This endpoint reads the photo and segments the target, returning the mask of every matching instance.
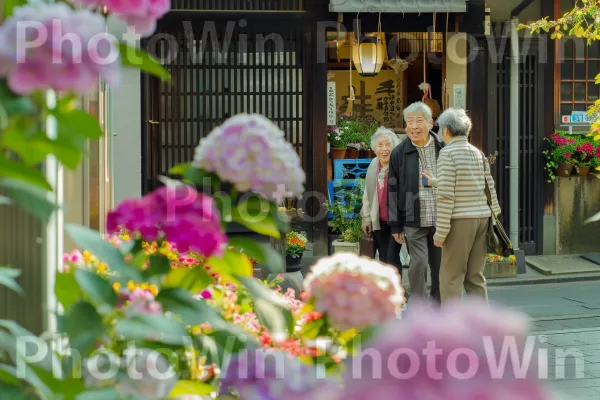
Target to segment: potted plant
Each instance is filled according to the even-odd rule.
[[[333,203],[328,202],[324,205],[333,213],[332,226],[332,231],[342,236],[332,242],[333,252],[350,252],[359,254],[359,244],[363,234],[361,225],[360,210],[362,206],[362,199],[364,184],[364,180],[359,180],[357,185],[351,188],[347,188],[340,190],[337,194],[337,198]]]
[[[347,149],[346,151],[345,158],[350,159],[366,156],[365,158],[370,156],[370,138],[379,126],[378,122],[373,117],[366,117],[364,118],[343,114],[338,116],[338,123],[336,128],[340,135],[344,137]],[[369,149],[366,154],[364,153],[360,154],[359,151],[365,149]]]
[[[331,159],[341,159],[345,158],[346,153],[347,141],[347,137],[338,126],[333,126],[329,128],[328,135],[328,142],[330,146]]]
[[[495,254],[488,253],[487,256],[486,263],[484,271],[484,275],[487,279],[494,278],[501,278],[512,277],[517,276],[516,259],[514,255],[508,256],[510,257],[505,257]]]
[[[549,144],[549,148],[543,152],[546,157],[546,164],[545,168],[548,172],[549,177],[548,182],[553,182],[557,176],[562,177],[569,177],[575,165],[574,162],[574,158],[577,150],[576,140],[573,138],[568,136],[561,132],[557,131],[548,138],[544,138]]]
[[[580,138],[577,142],[576,153],[574,158],[575,166],[576,173],[580,176],[586,176],[589,172],[592,164],[592,160],[595,158],[595,154],[597,150],[589,139],[584,138]]]
[[[286,235],[286,272],[294,272],[300,270],[300,265],[302,257],[306,249],[307,238],[302,234],[298,232],[291,232]]]

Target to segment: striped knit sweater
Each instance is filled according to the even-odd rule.
[[[491,195],[494,214],[498,216],[501,212],[498,202],[493,179],[490,173],[489,165],[480,150],[468,143],[467,138],[461,136],[453,139],[440,151],[437,168],[437,224],[434,239],[443,243],[450,230],[451,219],[485,218],[491,215],[485,192],[485,178],[487,180]]]

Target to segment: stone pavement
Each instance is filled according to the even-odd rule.
[[[557,400],[600,400],[600,328],[595,328],[591,330],[581,330],[583,329],[543,332],[538,333],[540,342],[545,342],[545,346],[548,350],[548,386],[557,391]]]

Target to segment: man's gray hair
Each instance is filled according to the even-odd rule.
[[[377,141],[383,137],[388,138],[391,142],[391,146],[393,150],[399,143],[400,145],[400,141],[397,135],[391,129],[381,126],[376,131],[371,138],[371,149],[375,152]]]
[[[403,112],[404,119],[406,122],[409,114],[417,113],[421,114],[425,117],[427,121],[431,121],[433,119],[432,112],[431,108],[422,102],[415,102],[406,107]]]
[[[468,136],[472,128],[472,123],[465,110],[461,108],[448,108],[438,117],[437,122],[440,128],[439,133],[443,135],[443,129],[447,127],[452,137],[461,136]]]

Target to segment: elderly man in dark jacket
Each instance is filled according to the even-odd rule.
[[[432,110],[425,104],[417,101],[404,110],[407,138],[391,153],[388,182],[388,216],[390,229],[395,240],[400,243],[406,240],[410,249],[410,264],[408,273],[411,297],[426,298],[426,272],[428,264],[431,271],[431,297],[438,305],[440,301],[439,282],[439,274],[442,250],[434,245],[434,238],[437,212],[436,205],[436,191],[434,179],[437,174],[437,159],[443,143],[431,130],[433,126]]]

